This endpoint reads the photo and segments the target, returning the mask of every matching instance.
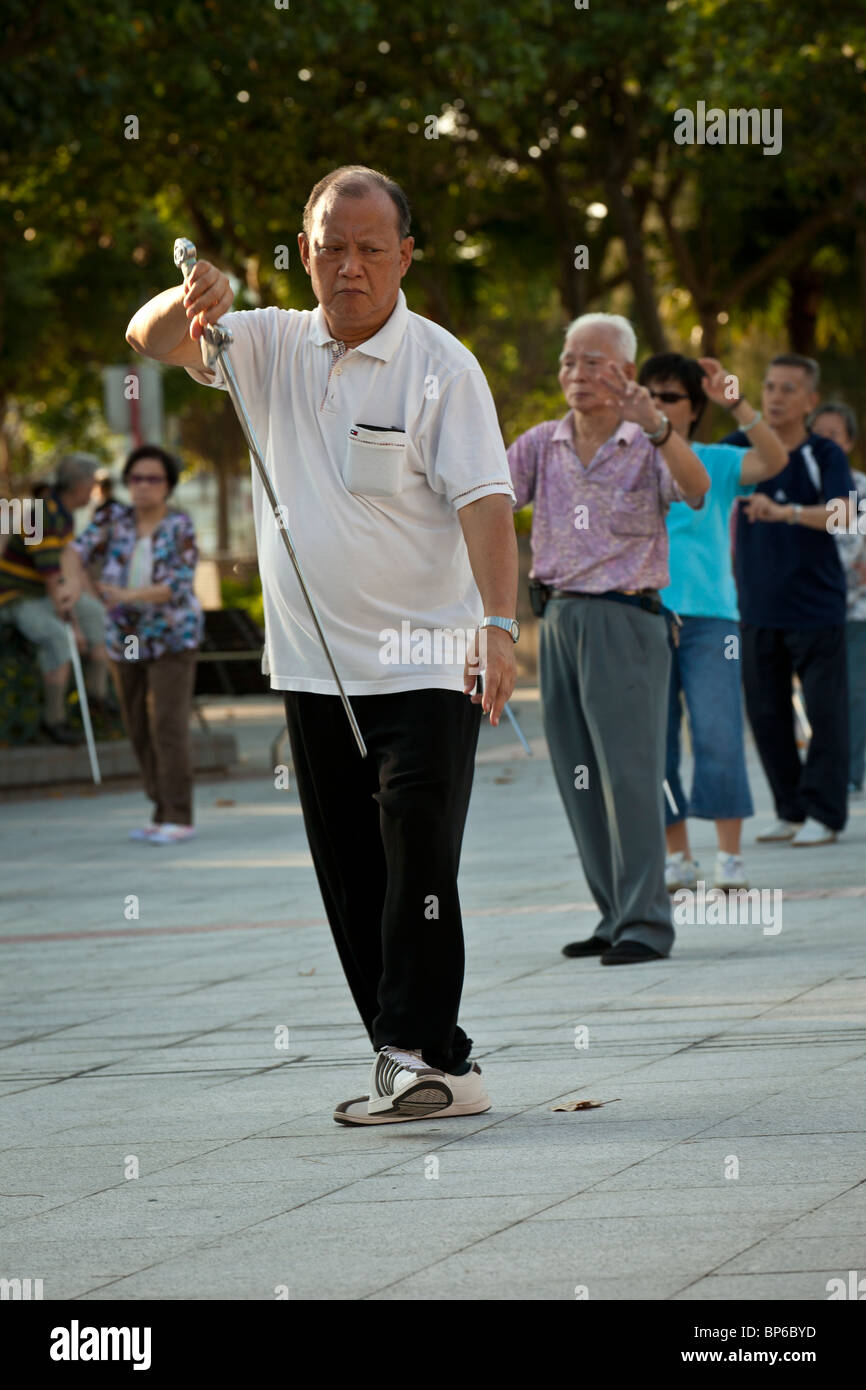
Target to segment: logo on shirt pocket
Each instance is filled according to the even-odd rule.
[[[344,479],[347,489],[354,494],[371,497],[387,497],[396,495],[402,490],[407,449],[406,435],[403,430],[385,427],[374,427],[358,424],[349,428],[344,470]]]
[[[611,533],[619,535],[650,536],[658,532],[660,521],[660,511],[657,492],[641,488],[630,491],[618,488],[614,495],[610,525]]]

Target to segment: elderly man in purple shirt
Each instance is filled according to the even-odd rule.
[[[711,482],[700,460],[635,380],[636,337],[630,323],[619,315],[587,314],[567,327],[558,376],[569,410],[562,420],[547,421],[520,435],[508,451],[517,508],[532,502],[533,607],[541,614],[539,667],[545,729],[555,774],[588,883],[602,915],[592,937],[564,947],[567,956],[598,956],[603,964],[628,964],[667,957],[674,935],[665,880],[663,789],[670,652],[667,619],[658,592],[669,584],[666,512],[672,501],[700,507]]]

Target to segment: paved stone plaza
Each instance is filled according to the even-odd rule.
[[[332,1122],[333,1103],[365,1093],[371,1055],[332,949],[294,791],[276,790],[268,753],[280,706],[250,706],[234,727],[245,759],[241,776],[198,784],[199,839],[163,849],[127,842],[128,831],[147,817],[140,791],[111,789],[3,801],[2,953],[2,1276],[44,1279],[44,1299],[274,1299],[521,1299],[704,1300],[827,1299],[827,1280],[866,1272],[866,801],[852,802],[850,824],[838,845],[810,850],[753,844],[771,806],[752,748],[749,768],[759,814],[746,825],[745,854],[754,887],[784,890],[782,926],[684,924],[670,961],[612,969],[560,955],[563,943],[590,934],[597,922],[546,758],[536,691],[522,690],[513,702],[536,754],[526,759],[508,726],[483,730],[461,874],[469,960],[462,1014],[494,1104],[486,1115],[353,1130]],[[711,826],[694,822],[693,840],[710,879],[714,849]],[[585,1112],[553,1112],[555,1104],[585,1098],[611,1103]]]

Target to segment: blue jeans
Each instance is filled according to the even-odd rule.
[[[745,765],[743,706],[741,682],[740,629],[737,620],[686,616],[682,620],[678,647],[674,650],[669,689],[666,776],[679,813],[675,815],[665,799],[666,824],[670,826],[689,816],[706,819],[738,819],[755,814]],[[694,761],[692,795],[687,799],[679,775],[680,752],[681,692],[688,712]]]
[[[861,788],[863,784],[866,767],[866,619],[846,622],[849,706],[849,781]]]

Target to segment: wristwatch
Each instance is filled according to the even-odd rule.
[[[793,514],[786,519],[789,525],[798,524],[803,508],[802,504],[796,503],[791,504]]]
[[[480,625],[481,629],[493,626],[503,629],[509,633],[514,643],[518,642],[519,634],[519,623],[515,620],[495,616],[491,617],[484,617]]]
[[[658,413],[661,417],[662,423],[657,429],[652,432],[645,430],[643,431],[645,435],[651,442],[655,443],[663,438],[670,423],[669,419],[663,411],[659,410]]]

